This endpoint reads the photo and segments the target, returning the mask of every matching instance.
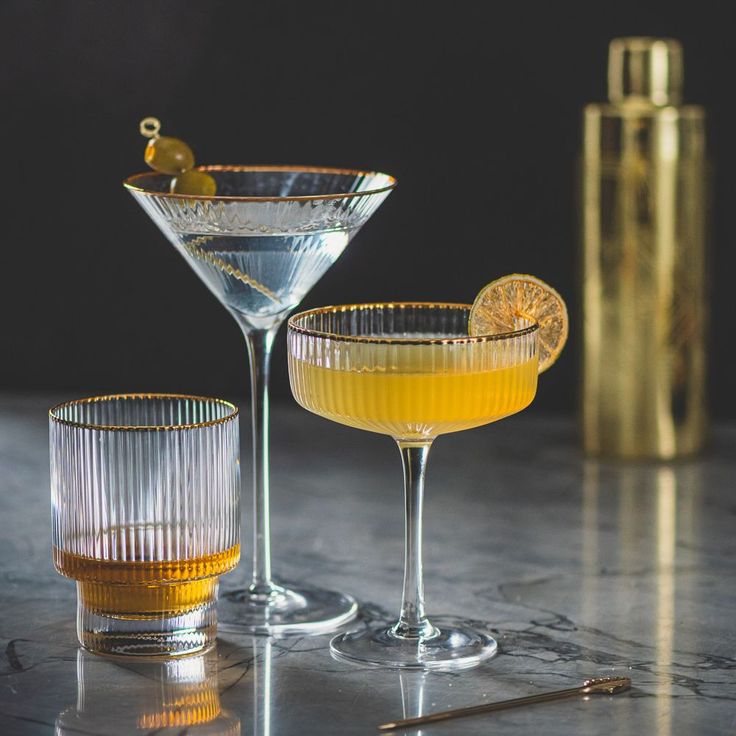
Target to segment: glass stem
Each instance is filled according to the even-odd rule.
[[[252,582],[249,588],[252,595],[268,597],[278,590],[271,579],[270,519],[269,488],[269,400],[268,387],[271,352],[274,340],[279,324],[265,329],[244,328],[248,350],[251,381],[252,436],[253,454],[253,567]]]
[[[405,567],[401,610],[399,620],[391,629],[392,635],[404,638],[427,638],[439,633],[426,617],[424,607],[424,596],[422,566],[422,515],[426,464],[431,444],[430,440],[425,442],[397,442],[402,456],[405,492]]]

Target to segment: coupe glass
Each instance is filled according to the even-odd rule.
[[[331,643],[332,654],[341,659],[388,667],[460,669],[473,666],[496,653],[497,644],[489,635],[460,620],[444,620],[439,628],[425,616],[421,553],[425,467],[430,447],[436,436],[487,424],[522,410],[534,399],[537,382],[537,323],[519,317],[513,333],[468,337],[469,305],[447,304],[399,303],[354,305],[316,309],[293,316],[289,322],[288,349],[291,387],[296,400],[308,410],[339,423],[392,436],[399,446],[403,463],[405,494],[405,568],[402,605],[398,621],[394,625],[338,635]]]
[[[169,193],[171,177],[153,172],[130,177],[124,185],[238,323],[246,339],[250,362],[252,408],[254,515],[252,580],[249,588],[225,594],[219,620],[228,628],[256,634],[299,634],[327,632],[355,617],[358,606],[350,595],[303,586],[281,586],[272,579],[269,523],[268,378],[272,344],[280,324],[332,264],[397,183],[393,177],[377,172],[322,168],[289,167],[201,166],[217,181],[217,196],[182,195]]]

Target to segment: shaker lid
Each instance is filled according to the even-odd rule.
[[[609,47],[608,78],[608,90],[609,100],[615,104],[631,101],[645,102],[659,106],[678,105],[682,102],[683,65],[682,46],[677,40],[651,37],[624,37],[611,40]]]

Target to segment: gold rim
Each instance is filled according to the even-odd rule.
[[[397,181],[394,177],[383,172],[352,169],[346,169],[327,167],[289,166],[207,165],[195,167],[195,170],[205,172],[282,172],[317,173],[360,176],[384,176],[390,181],[386,186],[363,191],[342,193],[313,195],[299,195],[279,197],[254,196],[204,195],[181,194],[169,192],[157,192],[146,188],[140,184],[151,178],[166,175],[153,171],[132,175],[123,181],[123,186],[132,191],[146,196],[190,200],[207,201],[269,202],[310,201],[344,199],[362,196],[368,196],[390,191],[396,187]]]
[[[240,412],[237,406],[225,400],[211,397],[171,393],[128,393],[126,394],[113,394],[67,401],[56,405],[49,410],[49,416],[52,421],[67,426],[82,429],[113,431],[163,431],[195,429],[209,427],[228,422],[236,418]],[[230,413],[223,417],[211,420],[189,424],[165,425],[118,425],[90,424],[66,419],[57,415],[60,411],[71,406],[82,405],[115,400],[151,400],[153,399],[181,399],[218,404],[229,409]]]
[[[409,308],[432,309],[461,309],[470,311],[472,305],[463,303],[425,302],[383,302],[322,307],[298,313],[288,320],[288,329],[303,335],[348,342],[383,344],[426,345],[436,344],[440,345],[469,344],[507,340],[531,334],[539,329],[538,323],[510,332],[486,335],[440,338],[390,338],[346,335],[308,328],[299,325],[298,321],[318,314],[339,313],[370,309],[402,309]]]

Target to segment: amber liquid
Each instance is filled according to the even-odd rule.
[[[318,366],[292,357],[290,361],[294,394],[298,402],[307,409],[332,420],[361,429],[387,434],[404,439],[425,438],[468,429],[490,423],[520,411],[532,402],[536,392],[538,369],[536,358],[508,367],[482,371],[459,370],[434,372],[421,367],[433,364],[432,346],[421,346],[395,370],[343,370]]]
[[[167,561],[129,561],[97,559],[73,554],[53,547],[53,559],[57,571],[63,575],[78,581],[81,600],[88,610],[107,615],[157,618],[181,615],[211,601],[215,592],[219,576],[236,567],[240,556],[240,545],[236,544],[225,551],[197,558]]]
[[[141,713],[137,719],[137,725],[139,729],[146,730],[193,726],[209,722],[215,719],[221,712],[219,693],[212,683],[206,681],[198,683],[177,683],[173,688],[163,683],[162,692],[162,701],[157,709],[150,712]],[[170,688],[174,692],[167,692]]]

